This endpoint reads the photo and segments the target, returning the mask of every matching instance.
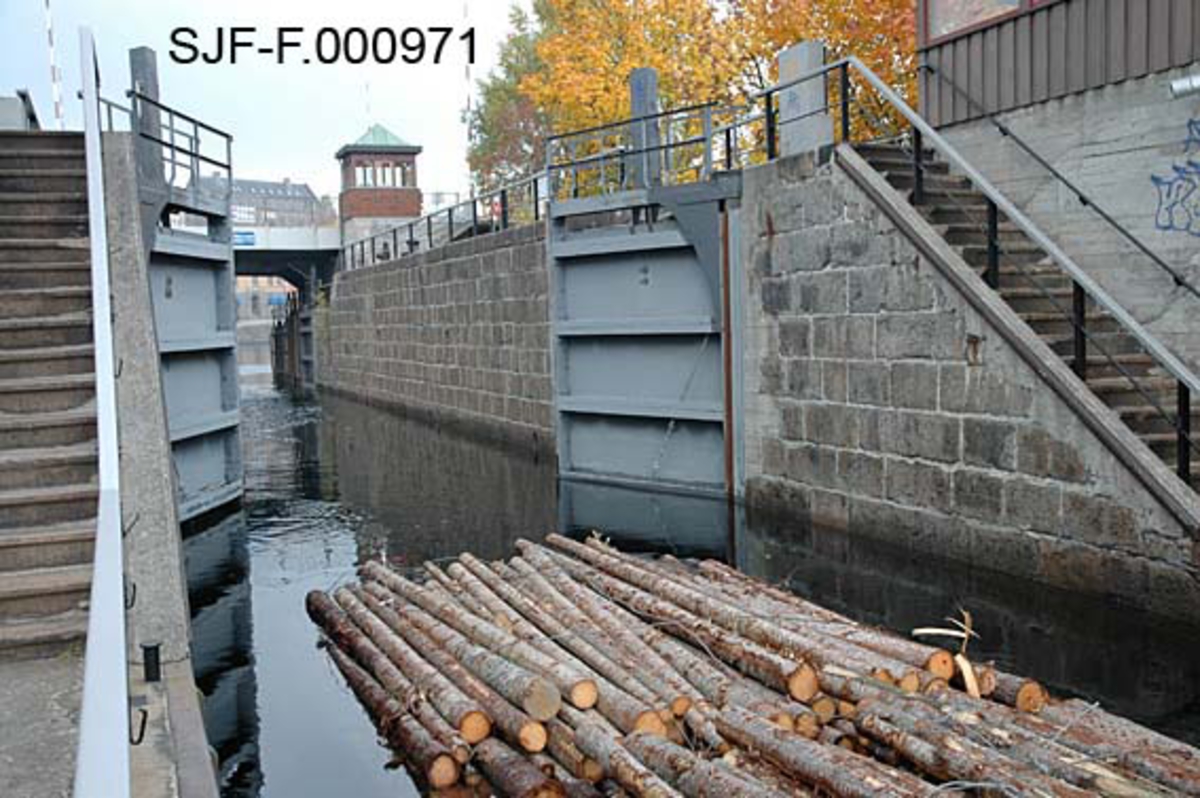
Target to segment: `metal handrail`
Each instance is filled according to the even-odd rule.
[[[1191,282],[1109,214],[1089,196],[1030,146],[1026,141],[998,119],[994,112],[990,112],[968,92],[931,64],[920,64],[919,69],[931,72],[948,85],[995,126],[1002,136],[1010,139],[1023,151],[1073,193],[1082,205],[1095,211],[1106,223],[1171,276],[1176,285],[1187,289],[1189,293],[1200,299],[1200,289]]]
[[[1194,395],[1200,395],[1200,378],[1195,374],[1113,298],[1081,267],[975,168],[891,87],[857,57],[851,56],[823,66],[797,78],[762,91],[755,96],[760,99],[768,99],[784,88],[840,70],[855,69],[921,136],[923,141],[937,150],[1005,215],[1037,245],[1100,307],[1112,315],[1125,330],[1139,342],[1152,357]]]
[[[548,200],[548,192],[539,192],[539,182],[546,179],[546,171],[540,171],[525,176],[493,190],[472,197],[464,201],[441,207],[410,221],[353,241],[342,246],[342,260],[344,268],[351,269],[367,265],[367,251],[370,250],[370,264],[377,263],[376,246],[378,242],[390,243],[389,260],[415,253],[423,237],[431,249],[434,245],[434,229],[436,224],[439,232],[446,229],[446,243],[454,242],[454,225],[464,220],[455,213],[469,208],[469,224],[475,236],[480,224],[486,221],[494,229],[509,229],[512,204],[510,198],[524,191],[530,191],[534,222],[542,218],[541,203]],[[478,215],[479,203],[490,203],[495,200],[500,204],[500,219],[490,216],[486,220]],[[359,252],[358,265],[354,254]]]
[[[664,110],[649,114],[625,118],[618,121],[570,131],[564,133],[552,135],[546,138],[547,144],[560,139],[588,134],[625,126],[638,122],[642,122],[667,116],[682,114],[713,107],[719,104],[716,100],[682,107]]]
[[[82,27],[80,33],[89,228],[98,452],[99,495],[87,632],[82,705],[73,794],[78,798],[127,798],[130,794],[129,726],[129,694],[127,676],[123,538],[122,532],[116,394],[99,103],[99,69],[92,31]]]

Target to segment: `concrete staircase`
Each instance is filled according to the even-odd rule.
[[[85,637],[97,497],[97,462],[84,140],[79,133],[0,132],[0,661],[49,655]]]
[[[1173,422],[1177,406],[1176,383],[1106,311],[1088,303],[1085,319],[1089,335],[1085,382],[1166,464],[1175,469],[1177,437]],[[1000,215],[998,228],[1000,245],[998,293],[1067,364],[1074,367],[1072,312],[1073,287],[1070,278],[1024,232]],[[947,163],[940,161],[932,150],[923,152],[923,200],[914,206],[982,277],[988,264],[987,199],[964,177],[952,174]],[[895,188],[912,201],[914,184],[913,154],[910,148],[892,142],[857,145],[856,150]],[[1193,453],[1190,466],[1192,487],[1200,487],[1200,455]],[[1200,437],[1200,402],[1193,397],[1192,438]],[[1165,418],[1158,408],[1165,410],[1171,418]]]

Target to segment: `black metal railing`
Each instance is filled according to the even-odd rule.
[[[493,233],[515,226],[536,223],[544,219],[547,199],[544,173],[530,175],[496,189],[474,196],[467,200],[437,209],[420,217],[350,243],[344,246],[341,253],[341,269],[357,269],[382,263],[478,235]]]
[[[228,203],[232,193],[232,135],[131,88],[125,93],[130,101],[131,126],[141,138],[160,150],[163,180],[171,190],[191,195],[214,194]],[[107,108],[111,125],[111,114],[114,109],[125,110],[110,102]],[[204,167],[208,167],[208,174],[204,174]]]

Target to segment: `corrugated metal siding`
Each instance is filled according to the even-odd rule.
[[[1189,64],[1200,59],[1200,0],[1060,0],[1027,13],[921,50],[922,63],[934,65],[941,76],[923,70],[920,77],[920,111],[935,125],[946,125],[980,116],[984,107],[990,112],[1007,110]],[[943,78],[951,80],[963,91],[957,93]]]

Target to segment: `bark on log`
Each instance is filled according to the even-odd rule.
[[[530,672],[541,675],[550,680],[566,699],[578,708],[589,708],[596,703],[597,691],[595,682],[575,668],[551,657],[505,630],[475,615],[467,613],[431,591],[426,590],[375,562],[369,562],[363,569],[363,574],[381,583],[398,595],[417,606],[474,643],[490,650]],[[540,721],[546,719],[531,711]]]
[[[995,700],[1024,712],[1037,713],[1046,705],[1048,698],[1047,692],[1038,682],[998,671],[994,671],[995,688],[990,697]]]
[[[597,644],[604,646],[605,653],[627,671],[640,673],[642,683],[668,705],[675,716],[682,717],[696,695],[696,691],[656,657],[648,657],[648,649],[629,632],[618,627],[577,584],[570,581],[550,563],[534,554],[535,560],[515,558],[510,562],[532,588],[536,589],[560,608],[573,607],[583,616],[586,626],[581,623],[575,629],[576,634],[585,634],[587,629],[595,629]]]
[[[657,696],[646,688],[631,674],[582,636],[574,632],[552,612],[540,606],[530,595],[505,581],[504,575],[468,554],[459,557],[463,565],[487,587],[544,633],[550,640],[572,652],[583,663],[634,699],[649,707],[657,704]],[[506,565],[502,567],[515,580],[521,577]]]
[[[566,791],[561,783],[544,773],[526,757],[495,738],[488,738],[475,747],[474,759],[488,780],[501,795],[513,798],[565,798]]]
[[[401,670],[386,651],[395,644],[397,638],[343,587],[334,592],[333,600],[340,609],[326,605],[315,609],[322,615],[321,625],[338,646],[351,656],[379,681],[382,686],[440,742],[447,747],[459,764],[465,764],[469,761],[470,753],[466,740],[435,708],[418,688]],[[474,719],[477,725],[481,719],[485,728],[490,726],[485,717]],[[373,642],[376,635],[381,635],[381,645]]]
[[[834,746],[830,746],[779,730],[768,722],[740,708],[730,707],[717,717],[717,723],[722,733],[742,746],[756,751],[777,766],[808,784],[848,798],[871,798],[883,794],[894,796],[919,796],[932,795],[936,788],[914,776]]]
[[[574,730],[561,720],[554,719],[547,722],[548,741],[547,750],[554,759],[575,777],[595,784],[603,778],[603,768],[595,761],[587,758],[574,743]]]
[[[620,743],[658,776],[690,798],[786,798],[785,795],[754,779],[734,772],[715,761],[705,760],[689,750],[659,738],[638,733],[624,737]]]
[[[446,748],[435,740],[415,718],[405,712],[399,703],[394,699],[363,669],[353,662],[351,658],[335,646],[327,648],[334,662],[390,747],[412,765],[418,776],[435,788],[447,788],[459,780],[460,766]]]
[[[575,731],[576,744],[587,756],[601,764],[607,777],[612,779],[638,798],[679,798],[680,793],[657,776],[642,764],[605,729],[597,724],[585,723]]]
[[[568,773],[551,757],[543,753],[530,755],[531,762],[545,774],[559,781],[563,786],[566,792],[567,798],[602,798],[602,793],[589,781],[577,778]]]
[[[667,599],[700,616],[763,645],[775,648],[792,657],[806,660],[816,665],[834,664],[867,674],[881,667],[900,677],[902,685],[909,690],[924,689],[937,678],[924,669],[916,669],[890,658],[843,642],[823,638],[819,641],[766,621],[730,603],[647,571],[629,561],[575,542],[560,535],[553,534],[547,537],[548,543],[646,591]],[[518,541],[518,547],[531,543]]]
[[[597,592],[632,609],[643,617],[652,618],[659,627],[712,653],[731,666],[800,701],[808,701],[816,694],[817,686],[813,669],[805,662],[783,656],[772,650],[746,640],[722,627],[716,626],[674,603],[575,560],[555,555],[554,561]]]
[[[479,703],[497,728],[512,742],[531,752],[541,751],[546,745],[546,732],[543,725],[512,705],[506,698],[469,670],[423,631],[407,622],[390,604],[394,599],[390,591],[375,583],[368,583],[358,597],[391,628],[398,633],[435,668],[456,685],[462,692]]]

